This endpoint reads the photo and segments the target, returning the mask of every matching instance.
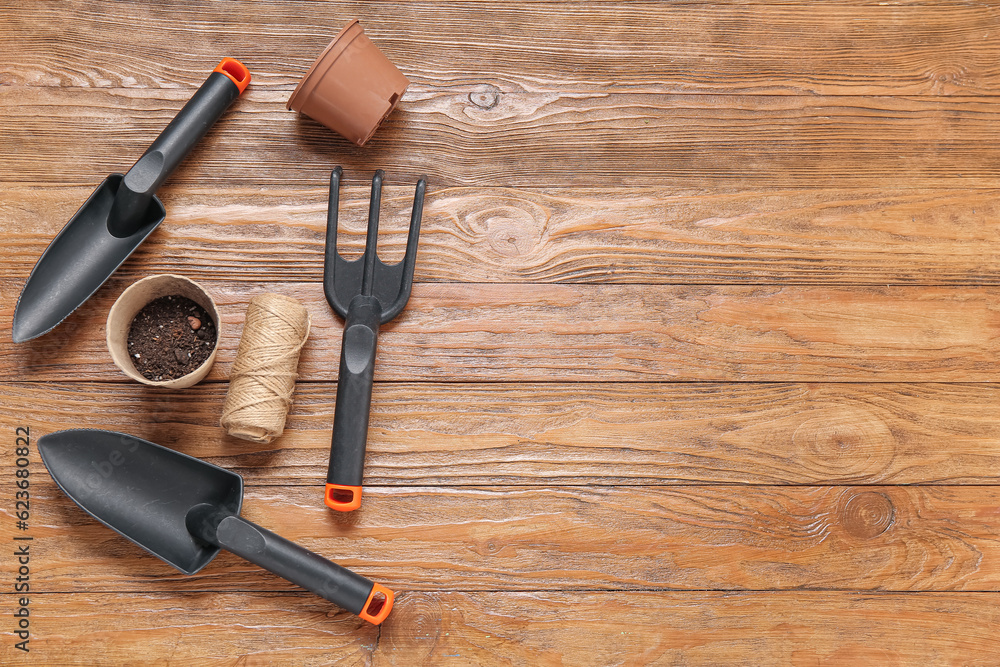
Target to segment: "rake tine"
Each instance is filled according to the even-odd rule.
[[[338,166],[332,170],[330,181],[325,253],[325,267],[331,267],[335,256],[339,255],[337,245],[340,183],[342,175],[342,168]]]
[[[422,177],[418,182],[416,186],[404,258],[403,272],[405,281],[407,276],[412,280],[415,264],[426,188],[426,180]]]
[[[426,180],[422,177],[418,182],[415,190],[413,206],[404,257],[400,263],[391,268],[398,269],[399,281],[399,288],[393,303],[384,306],[381,318],[382,323],[389,321],[401,312],[409,299],[412,287],[414,270],[417,254],[422,213],[426,189]]]
[[[399,294],[397,298],[398,303],[392,306],[393,311],[402,310],[410,296],[415,266],[426,186],[426,180],[422,177],[416,185],[410,223],[408,232],[406,248],[403,260],[401,285]]]
[[[374,288],[374,275],[376,264],[376,254],[382,183],[384,178],[384,173],[380,168],[373,176],[368,220],[361,294],[365,296],[372,296]]]

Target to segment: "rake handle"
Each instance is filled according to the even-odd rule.
[[[360,506],[365,455],[373,384],[374,368],[381,310],[378,300],[369,296],[359,295],[353,298],[348,308],[342,343],[334,421],[328,472],[326,483],[325,503],[334,510],[350,511]]]

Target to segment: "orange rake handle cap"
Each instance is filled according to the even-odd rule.
[[[249,70],[239,61],[233,58],[225,57],[213,71],[224,75],[235,83],[241,95],[251,81],[251,76]]]
[[[325,495],[324,500],[326,505],[332,509],[345,512],[352,511],[357,509],[361,506],[362,486],[353,486],[327,483],[325,487]]]

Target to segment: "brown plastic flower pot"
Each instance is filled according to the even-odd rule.
[[[396,68],[366,36],[357,19],[348,23],[325,49],[293,92],[286,107],[304,114],[328,127],[359,146],[365,143],[394,108],[409,84],[409,80]]]

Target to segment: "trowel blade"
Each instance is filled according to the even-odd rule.
[[[59,487],[81,508],[102,523],[184,573],[193,574],[205,566],[219,551],[219,547],[202,542],[191,535],[186,526],[186,515],[194,505],[207,504],[231,514],[239,514],[243,493],[242,478],[236,474],[206,462],[126,434],[102,430],[75,429],[51,433],[40,438],[37,443],[43,462]]]
[[[117,238],[108,231],[107,220],[123,174],[112,174],[103,181],[49,245],[34,267],[19,297],[13,319],[13,341],[19,343],[38,337],[54,328],[95,293],[100,287],[164,219],[166,212],[158,198],[154,197],[142,225],[129,237]]]

